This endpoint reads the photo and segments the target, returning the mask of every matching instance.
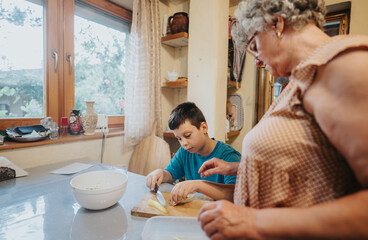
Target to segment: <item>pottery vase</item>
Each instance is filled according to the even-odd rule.
[[[93,109],[94,101],[85,101],[87,106],[87,112],[82,115],[82,124],[84,131],[84,135],[94,135],[96,130],[97,122],[98,117],[96,113],[95,114]]]

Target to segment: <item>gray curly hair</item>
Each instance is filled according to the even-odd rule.
[[[231,35],[237,43],[237,45],[245,45],[249,35],[257,31],[259,32],[264,30],[268,25],[273,23],[275,16],[281,16],[284,18],[286,25],[292,26],[295,30],[299,30],[308,23],[312,22],[322,30],[326,12],[324,0],[247,0],[239,3],[238,7],[235,13],[238,20],[238,22],[235,27],[231,31]]]

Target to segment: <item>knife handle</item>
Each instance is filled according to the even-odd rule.
[[[158,189],[158,186],[156,182],[155,187],[153,191],[155,193],[157,193]]]

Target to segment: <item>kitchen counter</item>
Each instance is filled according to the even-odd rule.
[[[85,159],[72,161],[59,163],[29,169],[25,169],[29,174],[28,176],[0,182],[0,239],[76,239],[81,240],[86,239],[90,240],[97,239],[141,239],[141,234],[147,218],[131,216],[131,208],[149,191],[145,184],[145,176],[135,174],[128,172],[128,185],[125,193],[118,203],[108,209],[97,211],[87,210],[83,208],[76,202],[69,184],[70,180],[75,176],[83,172],[107,169],[111,167],[102,164],[89,161]],[[76,174],[68,175],[60,175],[52,174],[49,172],[70,164],[73,162],[91,163],[95,166]]]

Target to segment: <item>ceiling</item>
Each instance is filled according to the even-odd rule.
[[[133,0],[108,0],[122,7],[131,11],[133,10]]]

